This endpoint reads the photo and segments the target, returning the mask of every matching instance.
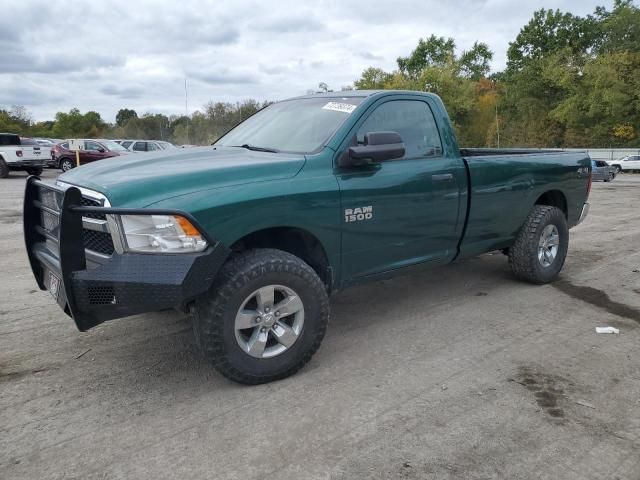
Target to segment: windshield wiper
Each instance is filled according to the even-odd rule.
[[[240,145],[235,145],[232,147],[239,147],[247,149],[253,151],[267,152],[274,153],[278,153],[278,150],[276,149],[271,148],[254,146],[249,144],[244,144]]]

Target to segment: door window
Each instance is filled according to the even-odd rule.
[[[396,132],[401,136],[406,148],[404,159],[414,159],[441,156],[442,148],[438,130],[431,110],[426,102],[414,100],[400,100],[396,101],[390,101],[379,106],[373,111],[360,127],[357,133],[358,144],[364,144],[364,136],[370,132],[391,131]]]
[[[159,148],[156,143],[148,142],[147,145],[147,150],[150,151],[154,151],[159,150]]]
[[[90,151],[94,151],[98,152],[99,150],[103,148],[101,145],[96,142],[90,141],[85,141],[85,150]]]
[[[146,142],[136,142],[133,147],[133,150],[136,151],[146,151]]]

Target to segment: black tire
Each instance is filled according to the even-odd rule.
[[[0,157],[0,178],[7,178],[9,175],[9,170],[8,166],[2,157]]]
[[[69,158],[61,158],[59,164],[59,168],[64,172],[68,171],[75,167],[75,163]]]
[[[36,167],[32,168],[26,168],[25,171],[30,175],[40,176],[42,174],[43,168],[41,167]]]
[[[517,278],[536,284],[543,284],[551,282],[557,277],[563,266],[566,258],[568,248],[569,232],[565,215],[560,209],[550,206],[536,205],[529,214],[514,243],[509,250],[509,265]],[[550,265],[544,267],[538,256],[539,243],[544,229],[549,225],[554,225],[558,231],[559,241],[557,252]]]
[[[255,249],[232,256],[223,266],[209,292],[197,299],[191,309],[196,342],[205,356],[219,372],[233,381],[244,384],[259,384],[281,379],[292,375],[307,363],[318,349],[325,334],[329,318],[329,302],[325,286],[313,269],[299,258],[283,251],[271,249]],[[282,353],[270,358],[255,358],[242,349],[236,339],[235,318],[244,301],[255,291],[267,285],[280,285],[293,289],[298,295],[304,307],[304,324],[295,343]]]

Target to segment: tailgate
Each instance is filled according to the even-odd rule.
[[[22,146],[23,155],[22,160],[47,160],[46,154],[40,146]]]

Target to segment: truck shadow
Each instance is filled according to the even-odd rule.
[[[218,374],[199,353],[194,341],[190,317],[168,311],[108,322],[89,333],[93,341],[85,342],[87,347],[95,348],[94,355],[83,357],[85,364],[93,357],[91,370],[95,369],[93,378],[86,369],[77,381],[98,382],[115,390],[173,390],[178,385],[203,393],[216,389],[239,388]],[[351,288],[331,297],[332,316],[324,344],[330,343],[336,336],[351,335],[381,323],[401,325],[407,312],[428,312],[430,308],[455,302],[464,297],[488,296],[503,283],[513,281],[506,263],[506,258],[501,255],[487,255],[462,263]],[[101,378],[106,370],[109,382]],[[105,335],[111,339],[107,346],[104,342]]]

